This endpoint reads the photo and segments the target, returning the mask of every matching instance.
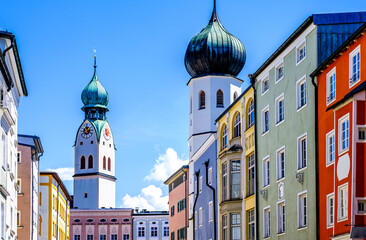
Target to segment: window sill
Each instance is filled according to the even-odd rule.
[[[301,111],[303,109],[307,106],[307,103],[305,103],[305,104],[297,108],[297,112]]]
[[[301,226],[303,227],[298,227],[297,231],[298,230],[299,231],[307,229],[307,226]]]
[[[357,79],[359,80],[354,81],[354,82],[349,84],[349,89],[353,88],[356,84],[360,82],[360,78]],[[350,78],[351,78],[351,77],[350,76]]]
[[[278,238],[280,236],[282,236],[286,234],[286,232],[285,232],[280,232],[282,233],[277,233]]]
[[[264,136],[268,134],[269,132],[269,130],[267,130],[267,131],[262,133],[262,136]]]
[[[341,150],[340,151],[338,154],[338,156],[340,156],[348,152],[349,150],[349,146],[348,148]]]
[[[262,96],[263,96],[269,91],[269,87],[266,91],[262,92]]]
[[[326,164],[326,167],[330,167],[328,166],[334,165],[335,160],[333,160],[333,161]]]
[[[301,61],[296,61],[296,66],[297,66],[303,62],[306,58],[306,55],[305,57],[300,60]],[[296,57],[297,57],[297,56],[296,55]]]
[[[327,99],[326,104],[327,107],[333,103],[334,101],[335,103],[336,97],[335,97],[329,101]]]
[[[285,123],[285,119],[282,120],[278,122],[277,122],[275,126],[277,127],[283,123],[284,121]]]
[[[281,177],[283,178],[277,179],[276,183],[283,182],[285,179],[285,177]]]
[[[297,173],[302,172],[307,169],[307,166],[304,167],[297,170]]]
[[[347,219],[348,221],[348,216],[346,217],[341,219],[337,219],[337,223],[346,221]]]
[[[215,106],[218,108],[224,108],[224,106]]]
[[[275,85],[283,79],[284,79],[284,74],[282,77],[276,80],[275,81]]]
[[[206,108],[204,106],[203,108],[199,108],[198,110],[202,110]]]

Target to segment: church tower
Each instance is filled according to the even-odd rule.
[[[96,73],[96,57],[94,57],[94,74],[92,79],[82,92],[81,98],[84,105],[82,109],[85,113],[85,118],[77,132],[75,144],[75,162],[74,187],[74,208],[82,209],[115,208],[115,150],[112,132],[106,117],[107,107],[109,100],[108,93],[98,80]]]
[[[216,132],[215,120],[241,93],[241,85],[243,81],[236,77],[240,72],[245,64],[246,56],[245,48],[239,39],[230,34],[222,25],[218,17],[216,9],[216,0],[215,0],[212,14],[208,24],[202,31],[191,39],[187,48],[185,56],[185,68],[192,78],[188,82],[190,96],[189,135],[189,158],[194,154],[211,134]]]

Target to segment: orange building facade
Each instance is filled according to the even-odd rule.
[[[311,75],[317,87],[317,108],[318,168],[319,231],[319,239],[364,239],[366,230],[366,157],[365,152],[366,142],[365,138],[366,130],[366,106],[365,102],[366,96],[366,25],[364,24],[336,51],[316,70]]]

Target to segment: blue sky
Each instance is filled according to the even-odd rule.
[[[98,63],[98,77],[110,96],[108,119],[112,129],[117,150],[116,155],[116,206],[138,206],[153,209],[166,208],[167,189],[162,183],[162,179],[188,158],[188,88],[186,84],[190,78],[184,67],[184,56],[189,40],[207,25],[212,9],[212,0],[159,0],[155,1],[141,0],[98,1],[94,0],[34,1],[1,1],[0,28],[14,33],[16,36],[29,96],[21,99],[19,113],[19,133],[40,136],[45,152],[41,160],[41,170],[58,169],[68,188],[72,194],[71,168],[74,164],[74,151],[73,146],[77,130],[83,120],[82,103],[80,99],[81,91],[91,79],[93,72],[93,49],[97,49]],[[218,0],[217,5],[219,18],[226,29],[242,41],[247,51],[247,63],[238,77],[244,80],[243,88],[247,87],[249,81],[247,75],[254,72],[307,17],[314,13],[358,11],[366,10],[365,0],[345,0],[269,1]]]

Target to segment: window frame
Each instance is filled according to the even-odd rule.
[[[240,112],[238,112],[234,115],[233,134],[233,138],[236,138],[241,136],[241,119]]]
[[[262,120],[262,136],[266,135],[270,130],[270,124],[269,109],[269,105],[267,105],[267,106],[263,108],[261,112]],[[266,112],[268,112],[268,119],[266,123],[266,120]],[[268,129],[265,127],[268,125]],[[266,124],[267,122],[268,124]]]
[[[335,160],[335,156],[336,152],[335,147],[335,131],[334,129],[332,130],[326,134],[326,167],[330,166],[330,165],[334,164]],[[331,138],[333,138],[333,160],[331,159],[331,155],[332,156],[330,151],[331,145]]]
[[[308,204],[307,191],[303,191],[303,192],[298,193],[298,209],[297,213],[298,229],[300,229],[307,228],[308,224]],[[306,198],[305,202],[302,202],[304,198],[305,200]]]
[[[307,106],[307,99],[308,101],[307,92],[307,86],[306,75],[305,75],[299,79],[296,83],[296,104],[297,112],[301,111],[301,110]],[[305,84],[305,94],[304,98],[305,103],[303,104],[302,105],[301,90],[301,85],[302,85]]]
[[[223,149],[227,148],[228,141],[227,140],[227,126],[225,123],[223,127],[222,126],[221,137],[221,150],[225,150]]]
[[[262,159],[262,163],[263,177],[263,188],[269,186],[270,184],[270,156],[268,155]],[[267,162],[268,162],[268,165],[264,164]]]
[[[222,90],[220,88],[216,93],[216,107],[219,108],[224,108],[224,94]],[[222,101],[220,105],[220,100]],[[220,94],[222,95],[219,95]]]
[[[276,150],[276,173],[277,181],[281,181],[281,180],[285,179],[286,173],[285,175],[286,163],[286,155],[285,146],[282,146],[282,147]],[[280,156],[283,152],[283,158],[284,156],[283,163],[283,170],[281,166],[280,167],[282,160],[280,163]],[[283,176],[282,174],[283,171]]]
[[[278,96],[275,100],[276,114],[276,127],[285,121],[285,102],[284,93],[282,93],[282,94]],[[283,117],[284,118],[280,119],[280,102],[283,102],[282,108],[283,108],[282,114],[283,112]]]
[[[276,65],[275,70],[275,84],[276,84],[284,78],[284,64],[283,60],[278,64]],[[279,70],[282,66],[282,75],[283,76],[279,77]]]
[[[204,91],[202,90],[200,90],[199,95],[199,106],[198,110],[201,110],[206,108],[206,99],[205,95],[206,96]]]
[[[213,203],[211,200],[208,205],[209,205],[209,213],[208,216],[209,214],[209,218],[208,222],[213,222]]]
[[[308,158],[308,152],[307,150],[308,148],[307,133],[305,133],[303,134],[297,138],[297,170],[298,172],[303,170],[307,168]],[[304,155],[301,153],[303,153],[302,144],[302,140],[304,140],[305,138],[305,165],[299,164],[304,162],[304,158],[303,160]]]
[[[240,199],[241,195],[241,160],[239,159],[235,159],[237,160],[231,160],[230,163],[230,181],[229,179],[230,185],[230,199]],[[239,175],[239,184],[235,184],[233,183],[234,175],[235,174]],[[234,162],[238,162],[240,164],[233,166]],[[233,188],[237,187],[238,185],[238,191],[233,190]],[[235,194],[235,196],[232,194],[237,193],[240,195],[236,196]],[[234,168],[235,166],[235,170],[233,170]],[[236,168],[239,167],[239,169]]]
[[[334,193],[331,193],[327,195],[327,203],[326,201],[327,206],[326,210],[327,216],[326,214],[327,220],[327,228],[332,228],[334,226],[335,214],[335,200]],[[331,206],[330,205],[330,200],[332,200],[333,205]],[[332,214],[331,216],[330,211],[331,207],[332,207]],[[332,216],[332,223],[330,222],[331,218]]]
[[[350,139],[350,120],[349,113],[345,114],[345,115],[338,119],[338,155],[339,155],[346,153],[349,149],[351,137]],[[345,148],[344,149],[342,145],[343,141],[343,137],[342,135],[343,131],[342,127],[343,122],[347,122],[348,120],[348,126],[347,132],[348,130],[347,143],[347,147]]]
[[[247,126],[248,124],[247,129],[248,129],[254,125],[255,118],[254,107],[254,100],[252,99],[251,98],[248,104],[247,117],[248,121]]]
[[[254,152],[247,157],[248,167],[248,180],[247,184],[248,188],[247,191],[247,195],[250,196],[254,194],[255,192],[255,163]],[[252,179],[251,177],[252,173],[254,175]]]
[[[198,216],[199,220],[199,227],[201,228],[203,225],[202,208],[201,206],[199,209],[199,218]]]
[[[269,75],[267,74],[261,81],[261,93],[262,97],[264,95],[269,91]],[[265,87],[266,86],[265,82],[267,82],[268,84],[267,83],[268,88],[266,90]]]
[[[283,201],[277,202],[277,235],[285,234],[286,232],[286,209],[285,200],[281,200]],[[283,207],[284,211],[283,215],[281,218],[280,212],[280,208]],[[282,228],[281,226],[282,224]]]
[[[227,192],[228,184],[228,177],[227,164],[228,166],[227,162],[226,162],[222,164],[222,176],[221,174],[222,182],[222,186],[221,184],[222,190],[222,201],[224,201],[228,200],[228,195],[227,197],[228,190]]]
[[[344,221],[348,219],[348,198],[349,194],[348,187],[348,183],[345,183],[345,184],[338,186],[338,193],[337,210],[338,208],[337,215],[337,222],[340,222]],[[342,199],[341,196],[341,192],[344,190],[346,190],[346,198]],[[341,215],[342,211],[342,202],[345,208],[344,214],[344,216]],[[344,200],[344,202],[341,201]]]
[[[359,82],[361,78],[361,56],[360,45],[358,45],[349,55],[349,88],[351,88]],[[359,64],[358,62],[359,68],[358,70],[359,72],[358,76],[359,75],[357,80],[351,82],[351,78],[352,79],[354,75],[353,70],[353,57],[358,54],[359,54]]]
[[[326,104],[327,106],[334,102],[336,99],[336,78],[337,80],[336,73],[336,67],[334,67],[327,73],[326,78]],[[333,96],[331,91],[332,85],[331,78],[332,80],[333,74],[334,76],[334,96]],[[331,97],[333,98],[330,98]]]
[[[223,214],[225,215],[222,215],[222,233],[221,231],[222,236],[222,240],[228,240],[227,237],[228,237],[228,233],[227,228],[228,228],[227,224],[228,226],[227,221],[227,214]]]
[[[306,39],[305,39],[299,43],[296,47],[296,66],[297,66],[301,63],[306,59]],[[300,50],[305,47],[304,56],[301,60],[300,57]]]
[[[247,211],[247,226],[248,228],[247,235],[248,233],[247,238],[249,240],[254,240],[255,238],[255,227],[256,229],[255,222],[256,222],[255,219],[255,213],[254,209],[251,209]],[[251,230],[251,226],[253,227],[252,232]],[[250,236],[251,232],[253,235],[254,236]]]
[[[239,238],[240,240],[242,235],[241,230],[242,221],[241,218],[241,213],[231,213],[230,216],[230,239],[232,240],[236,240],[233,237],[233,230],[237,228],[239,229]],[[234,216],[236,216],[234,220],[233,215]],[[233,223],[234,221],[235,220],[237,221],[234,223]],[[238,217],[239,215],[239,219]]]
[[[264,239],[272,237],[271,236],[271,213],[270,206],[266,206],[268,207],[263,208],[263,237]],[[265,213],[267,212],[268,214]]]

